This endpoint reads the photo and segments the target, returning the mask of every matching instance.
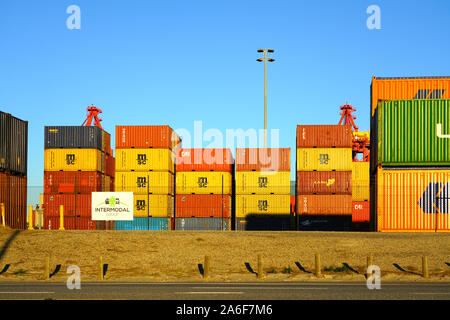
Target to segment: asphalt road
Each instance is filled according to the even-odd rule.
[[[81,283],[81,289],[69,290],[65,283],[0,283],[0,300],[19,300],[42,299],[67,300],[75,299],[80,300],[176,300],[340,300],[344,299],[355,300],[374,300],[378,299],[389,300],[450,300],[450,283],[381,283],[381,289],[369,290],[364,283]]]

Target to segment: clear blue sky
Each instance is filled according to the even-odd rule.
[[[358,109],[356,121],[361,130],[369,130],[369,91],[372,76],[409,76],[450,75],[449,1],[231,1],[210,0],[206,1],[99,1],[39,1],[5,0],[0,3],[0,109],[29,122],[29,186],[42,186],[44,154],[44,125],[81,125],[85,118],[85,108],[92,103],[101,108],[104,128],[114,136],[115,125],[164,124],[192,130],[194,120],[203,120],[203,129],[217,128],[225,134],[226,129],[260,129],[263,124],[263,65],[256,62],[256,48],[275,48],[275,63],[268,65],[268,128],[280,130],[280,146],[291,148],[294,169],[296,124],[338,124],[339,106],[348,102]],[[81,30],[70,30],[66,27],[67,7],[74,4],[81,8]],[[381,30],[369,30],[366,25],[368,5],[377,4],[381,10]],[[32,199],[40,189],[30,189]]]

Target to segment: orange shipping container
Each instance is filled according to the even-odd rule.
[[[377,174],[376,222],[378,231],[450,231],[450,170],[386,170],[379,168]]]
[[[181,139],[172,128],[166,125],[158,126],[116,126],[116,149],[121,148],[168,148],[175,152],[181,147]]]
[[[297,194],[352,194],[352,171],[340,171],[342,172],[334,171],[297,171]]]
[[[297,214],[304,215],[352,215],[352,195],[298,195],[296,200],[297,206]]]
[[[352,143],[353,133],[351,125],[297,125],[297,148],[329,148],[333,147],[344,148],[352,148]]]
[[[215,171],[232,172],[234,161],[233,156],[230,149],[180,149],[177,155],[176,164],[176,171]]]
[[[231,218],[231,196],[229,195],[176,195],[176,218],[185,217],[202,217],[207,218],[211,217],[220,218]]]
[[[371,104],[372,116],[373,116],[377,107],[378,100],[396,100],[400,99],[404,100],[415,99],[450,99],[450,77],[412,77],[390,78],[381,78],[373,77],[371,87]]]
[[[236,148],[236,171],[290,171],[290,148]]]

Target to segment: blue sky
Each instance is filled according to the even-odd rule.
[[[115,125],[168,124],[175,129],[182,128],[192,130],[195,119],[203,122],[203,131],[214,127],[225,134],[226,129],[260,129],[263,125],[263,65],[256,62],[258,48],[274,48],[276,61],[268,67],[268,129],[280,129],[280,146],[291,148],[294,169],[296,124],[336,124],[339,120],[339,106],[348,102],[357,108],[356,121],[361,130],[369,130],[369,91],[372,76],[409,76],[450,75],[449,1],[221,1],[217,0],[201,1],[99,1],[28,1],[16,0],[0,2],[0,109],[29,122],[29,185],[38,187],[30,190],[34,200],[42,185],[44,154],[44,125],[81,125],[85,118],[86,106],[93,104],[102,109],[103,127],[114,136]],[[66,27],[67,7],[74,4],[81,8],[81,30],[70,30]],[[368,5],[379,5],[381,12],[381,30],[369,30],[366,25]]]

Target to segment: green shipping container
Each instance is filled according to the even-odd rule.
[[[379,101],[371,130],[375,130],[376,137],[372,144],[376,167],[403,166],[450,166],[450,99],[415,99],[413,100],[393,100]]]

